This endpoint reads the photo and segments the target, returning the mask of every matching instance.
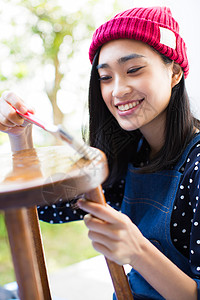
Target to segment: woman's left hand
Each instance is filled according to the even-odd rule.
[[[136,266],[136,262],[138,263],[142,253],[143,246],[146,240],[135,224],[131,221],[129,217],[124,214],[117,211],[111,207],[107,203],[105,206],[101,204],[81,199],[78,202],[78,206],[83,210],[89,213],[84,217],[84,221],[89,230],[88,235],[92,242],[93,246],[97,251],[101,253],[109,259],[115,262],[120,265],[129,264],[133,267]]]

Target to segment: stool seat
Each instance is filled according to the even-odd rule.
[[[82,194],[88,199],[105,205],[105,200],[101,185],[105,180],[108,175],[108,167],[106,158],[104,153],[99,150],[91,147],[92,159],[88,160],[84,159],[74,150],[67,144],[63,146],[55,146],[36,148],[18,151],[13,154],[1,154],[0,161],[1,170],[0,175],[0,209],[4,211],[6,224],[16,277],[19,289],[19,296],[21,300],[51,300],[51,295],[49,285],[39,224],[36,206],[46,206],[70,200]],[[123,267],[116,264],[106,259],[117,297],[118,300],[122,300],[133,299],[127,279]]]
[[[80,157],[72,148],[67,145],[65,146],[58,146],[44,147],[33,149],[18,151],[13,154],[2,154],[0,161],[1,168],[0,177],[0,209],[6,210],[10,208],[29,207],[37,205],[50,205],[59,201],[61,195],[65,200],[69,200],[96,187],[106,179],[108,172],[107,162],[103,153],[96,149],[92,148],[94,159],[90,161]]]

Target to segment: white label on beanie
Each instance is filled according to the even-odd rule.
[[[176,49],[176,37],[173,31],[172,31],[168,29],[163,27],[159,27],[160,29],[160,43],[161,43],[171,48]]]

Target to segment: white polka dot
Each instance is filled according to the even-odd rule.
[[[46,209],[48,209],[48,206],[43,207]]]
[[[68,203],[66,203],[66,207],[70,207],[70,204]]]
[[[64,213],[60,212],[59,211],[59,215],[62,215]]]
[[[197,189],[199,189],[199,183],[197,186]]]
[[[40,208],[39,204],[37,207],[38,208]]]
[[[177,206],[174,206],[174,210],[178,209],[177,208]]]
[[[197,156],[198,158],[200,155],[200,153],[198,153]]]
[[[59,200],[60,202],[64,200],[62,199],[61,197]]]
[[[59,223],[63,223],[63,221],[59,221]]]
[[[189,179],[189,182],[192,183],[193,181],[193,179]]]
[[[53,224],[54,223],[53,220],[50,220],[50,224]]]
[[[180,198],[183,199],[184,199],[184,195],[181,195]]]
[[[198,222],[194,222],[194,226],[198,226]]]
[[[182,233],[186,233],[186,229],[184,229],[183,228]]]
[[[190,186],[188,184],[187,188],[190,189]]]
[[[187,249],[187,245],[184,245],[183,248],[186,249]]]
[[[196,163],[195,161],[195,165],[198,165],[199,164],[198,160]]]
[[[183,168],[182,166],[181,171],[184,172],[184,167]]]
[[[179,224],[175,223],[173,225],[174,227],[178,227],[176,226]]]
[[[69,220],[69,219],[68,215],[66,218],[65,216],[65,220]]]
[[[80,215],[80,219],[83,219],[83,215]]]
[[[58,215],[55,213],[52,215],[55,217]]]
[[[191,206],[192,205],[191,202],[187,203]]]
[[[197,202],[199,199],[199,197],[197,195],[196,198]]]
[[[197,244],[200,244],[200,240],[197,240]]]
[[[73,214],[76,214],[78,212],[75,210],[74,209]]]
[[[55,208],[56,208],[56,205],[53,204],[52,207]]]
[[[194,254],[194,252],[195,251],[191,250],[191,254]]]
[[[197,267],[196,270],[199,271],[200,271],[200,267]]]
[[[119,203],[117,201],[116,206],[119,206]]]
[[[180,189],[184,189],[184,186],[182,185],[181,184]]]
[[[183,211],[182,216],[185,216],[185,212],[184,213]]]
[[[200,143],[199,145],[198,143],[196,147],[200,147]]]
[[[196,211],[195,207],[193,210],[194,214]]]
[[[44,211],[40,211],[40,214],[44,214]]]
[[[190,158],[189,159],[188,157],[187,162],[190,162]]]
[[[193,219],[191,219],[192,224],[193,223]]]
[[[175,239],[172,241],[176,242],[179,240]]]
[[[195,171],[199,169],[198,168],[197,165],[194,169]]]

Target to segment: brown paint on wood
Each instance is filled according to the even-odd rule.
[[[108,267],[112,280],[116,295],[118,300],[132,300],[133,296],[130,288],[128,280],[123,267],[110,260],[106,258],[105,257]],[[92,201],[105,205],[106,201],[101,186],[100,186],[95,189],[90,191],[91,192],[86,193],[86,198],[90,201]]]
[[[1,165],[0,184],[0,209],[4,210],[9,239],[15,270],[17,280],[20,290],[20,294],[21,300],[47,300],[51,299],[41,238],[35,205],[51,205],[59,202],[61,198],[65,200],[69,200],[81,194],[87,193],[87,198],[105,205],[105,200],[101,185],[105,180],[108,174],[108,169],[106,157],[99,149],[91,149],[95,153],[93,160],[86,160],[77,155],[69,146],[57,146],[53,147],[46,147],[19,151],[11,155],[2,155],[0,161]],[[123,267],[116,264],[106,259],[118,300],[126,300],[133,299],[127,279]]]
[[[51,295],[50,291],[48,278],[46,266],[44,250],[43,249],[43,244],[41,234],[38,217],[37,212],[37,208],[36,207],[27,209],[28,222],[29,222],[34,244],[34,248],[33,248],[35,252],[38,266],[40,275],[44,298],[46,300],[51,300]]]
[[[15,270],[16,278],[19,288],[19,295],[21,300],[31,300],[35,299],[40,300],[46,300],[43,296],[42,287],[40,279],[39,271],[33,245],[32,234],[28,225],[28,219],[27,212],[26,208],[15,210],[10,210],[5,212],[5,218],[6,224],[12,256]]]

